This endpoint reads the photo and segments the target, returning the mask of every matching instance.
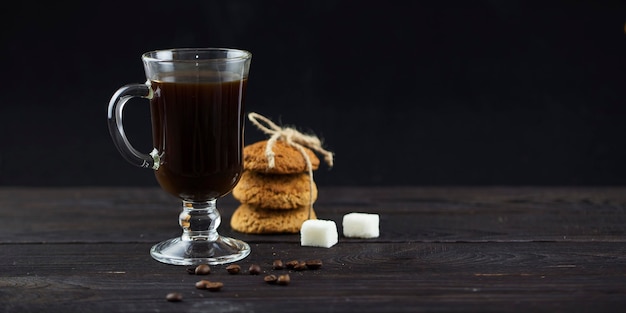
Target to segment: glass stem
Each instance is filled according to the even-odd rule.
[[[216,200],[210,200],[205,202],[193,202],[183,201],[183,210],[179,216],[179,224],[183,229],[183,233],[181,237],[182,241],[216,241],[219,236],[217,229],[221,222],[221,218],[216,206]]]

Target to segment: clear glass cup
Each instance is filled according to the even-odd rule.
[[[131,163],[140,167],[153,169],[157,180],[163,190],[181,199],[183,204],[179,219],[183,235],[159,243],[153,246],[150,252],[153,258],[164,263],[180,265],[211,264],[224,264],[245,258],[250,252],[250,246],[243,241],[219,235],[217,229],[221,221],[220,214],[216,206],[217,199],[229,193],[237,183],[243,170],[243,154],[244,102],[251,58],[251,53],[243,50],[216,48],[186,48],[146,52],[142,57],[147,81],[143,84],[131,84],[121,87],[112,97],[108,106],[108,124],[112,139],[122,156]],[[147,155],[134,148],[127,138],[122,121],[124,106],[131,98],[145,98],[150,100],[152,131],[154,149]]]

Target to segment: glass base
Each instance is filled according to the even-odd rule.
[[[150,251],[153,258],[158,261],[169,264],[178,265],[192,265],[207,264],[214,265],[234,262],[242,259],[249,255],[251,250],[249,245],[245,242],[240,240],[227,237],[218,236],[217,240],[184,240],[180,237],[170,239],[159,243],[153,246]]]

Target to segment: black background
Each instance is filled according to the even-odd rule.
[[[319,185],[614,185],[626,183],[625,77],[626,73],[625,3],[619,1],[281,1],[84,1],[67,4],[51,1],[20,1],[2,9],[0,121],[0,185],[60,186],[77,185],[157,185],[150,170],[134,167],[122,159],[109,137],[106,121],[106,107],[113,92],[124,84],[145,82],[140,55],[149,50],[179,47],[230,47],[251,50],[253,57],[246,108],[304,132],[317,134],[335,154],[335,168],[321,167],[314,175]],[[134,99],[125,112],[126,129],[134,145],[145,152],[151,151],[148,101]],[[265,137],[248,122],[246,130],[247,144]]]

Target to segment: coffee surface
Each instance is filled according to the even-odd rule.
[[[189,82],[185,80],[167,81],[150,81],[154,93],[151,104],[153,143],[161,156],[161,164],[159,169],[155,171],[156,179],[164,190],[184,200],[191,201],[203,201],[218,198],[228,193],[238,183],[242,170],[243,128],[244,97],[247,79],[223,82],[215,81],[210,77],[199,82]]]

